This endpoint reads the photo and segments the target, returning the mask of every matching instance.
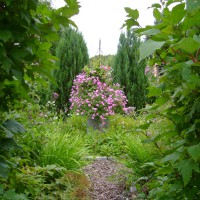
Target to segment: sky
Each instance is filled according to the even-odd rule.
[[[101,40],[101,53],[104,55],[112,54],[113,55],[117,53],[117,48],[119,40],[120,34],[123,30],[121,28],[126,19],[126,13],[123,7],[129,7],[133,9],[138,9],[140,16],[138,20],[141,26],[144,27],[147,25],[150,25],[154,23],[153,13],[153,9],[147,9],[154,3],[159,3],[159,0],[79,0],[80,7],[79,14],[71,18],[77,25],[79,30],[83,35],[85,41],[88,48],[89,57],[93,57],[94,55],[98,55],[99,51],[99,40]],[[57,8],[62,6],[65,4],[64,0],[52,0],[53,7]]]

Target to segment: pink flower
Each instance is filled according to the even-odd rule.
[[[97,70],[92,69],[86,70],[88,72],[83,72],[77,76],[74,82],[70,96],[70,102],[71,104],[70,109],[74,110],[78,114],[87,115],[93,118],[99,117],[101,120],[105,120],[107,116],[115,114],[117,112],[122,112],[126,105],[127,101],[126,97],[123,92],[120,88],[119,84],[112,85],[111,82],[106,82],[106,80],[112,80],[110,77],[106,78],[110,73],[111,68],[106,66],[102,66]],[[95,74],[93,73],[95,70]]]

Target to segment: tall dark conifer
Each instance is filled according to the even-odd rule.
[[[75,79],[76,75],[80,73],[84,66],[88,64],[89,63],[89,59],[88,50],[85,42],[81,33],[78,32],[78,31],[71,28],[66,28],[63,32],[60,40],[56,49],[56,55],[59,59],[58,64],[58,69],[54,72],[54,76],[57,82],[58,86],[56,89],[55,87],[53,92],[57,92],[59,96],[57,100],[56,101],[56,106],[58,110],[64,110],[69,109],[69,98],[74,79]]]
[[[139,51],[140,39],[135,35],[133,31],[127,31],[127,33],[121,33],[118,46],[118,49],[113,68],[114,83],[115,82],[119,83],[123,88],[124,86],[124,91],[127,97],[129,106],[133,106],[137,109],[144,107],[146,99],[146,96],[147,78],[144,73],[146,65],[145,59],[140,62],[139,61]]]

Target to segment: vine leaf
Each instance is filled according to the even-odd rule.
[[[179,49],[181,49],[189,53],[194,53],[197,49],[198,51],[198,49],[200,45],[197,41],[190,37],[186,38],[184,38],[178,43],[176,44],[178,45],[175,45],[176,50]]]
[[[195,161],[198,161],[200,158],[200,144],[196,144],[198,145],[194,145],[188,148],[188,152]]]
[[[199,172],[199,168],[198,166],[193,160],[189,159],[190,160],[183,160],[177,164],[177,166],[179,170],[181,173],[183,179],[184,185],[185,186],[189,183],[192,177],[192,174],[193,170],[197,172]]]
[[[130,17],[134,19],[135,20],[137,20],[139,17],[139,13],[137,9],[133,9],[126,7],[125,6],[125,10],[128,14],[128,17]]]
[[[154,41],[150,39],[141,44],[139,49],[140,51],[140,57],[139,61],[140,61],[145,58],[151,55],[155,52],[155,50],[159,49],[163,46],[165,42],[163,41]]]
[[[5,30],[1,30],[0,33],[0,40],[4,40],[2,41],[6,42],[13,38],[13,37],[10,31]]]

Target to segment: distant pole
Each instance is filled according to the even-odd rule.
[[[102,53],[101,48],[101,39],[99,39],[99,63],[101,66],[101,51]]]

